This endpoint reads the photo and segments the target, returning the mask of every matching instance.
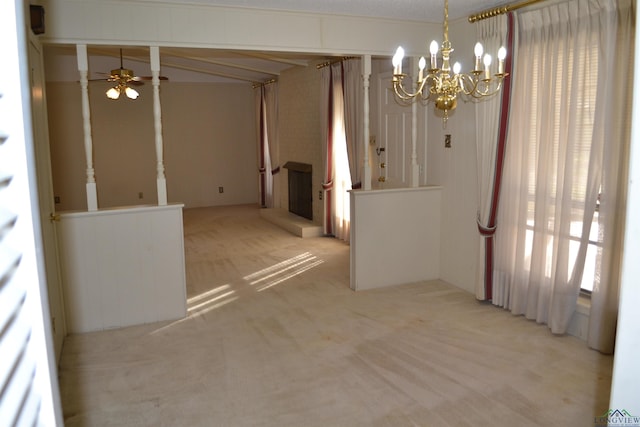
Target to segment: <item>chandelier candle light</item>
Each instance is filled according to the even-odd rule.
[[[419,99],[429,102],[434,100],[436,109],[443,111],[443,123],[445,127],[450,112],[456,108],[458,95],[466,96],[468,100],[483,100],[497,93],[501,90],[503,80],[508,74],[504,72],[504,63],[507,53],[505,48],[501,46],[498,52],[498,62],[497,73],[492,76],[491,71],[492,56],[488,54],[484,54],[482,45],[477,42],[474,49],[475,59],[474,69],[468,73],[461,73],[461,64],[457,61],[451,70],[450,61],[450,55],[453,51],[448,35],[448,0],[444,0],[444,22],[443,41],[441,47],[435,40],[430,43],[430,68],[426,70],[427,62],[424,56],[420,58],[419,63],[418,75],[415,92],[407,91],[403,85],[403,80],[408,76],[402,72],[402,63],[404,56],[404,49],[399,46],[392,60],[393,68],[393,88],[396,95],[403,102],[409,102]],[[442,58],[442,66],[438,67],[438,50]]]

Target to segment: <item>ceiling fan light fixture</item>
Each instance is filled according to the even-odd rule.
[[[120,49],[120,68],[112,69],[110,74],[106,81],[114,83],[116,85],[106,91],[106,95],[109,99],[116,100],[123,94],[128,98],[134,100],[140,96],[139,92],[129,85],[141,85],[143,84],[142,80],[153,80],[153,77],[147,76],[139,77],[134,74],[133,70],[126,68],[124,68],[123,63],[122,49]],[[168,80],[167,77],[159,76],[159,80]]]
[[[119,87],[116,86],[111,88],[106,91],[106,96],[110,99],[116,100],[118,99],[120,95],[120,91]]]
[[[139,95],[139,94],[136,90],[132,88],[127,86],[125,90],[125,93],[128,98],[133,99],[137,99]]]

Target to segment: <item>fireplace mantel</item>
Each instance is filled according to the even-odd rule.
[[[291,161],[287,161],[289,162],[285,163],[284,168],[289,169],[287,170],[306,173],[311,173],[312,171],[312,165],[310,164],[303,163]]]

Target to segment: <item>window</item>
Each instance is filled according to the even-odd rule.
[[[531,258],[534,230],[545,236],[546,251],[545,274],[548,278],[552,274],[555,238],[556,215],[566,215],[566,211],[559,214],[555,211],[563,198],[570,197],[571,203],[569,234],[569,255],[567,261],[568,272],[573,272],[583,234],[589,235],[589,239],[581,284],[582,292],[591,293],[595,274],[598,241],[598,202],[588,226],[583,227],[587,188],[595,114],[595,101],[597,92],[598,54],[598,45],[595,40],[589,49],[575,49],[571,44],[563,45],[552,55],[548,53],[534,56],[531,77],[532,84],[530,105],[536,105],[531,110],[527,177],[529,196],[527,217],[526,256]],[[555,98],[547,100],[539,99],[539,83],[554,85]],[[538,192],[546,193],[548,200],[540,206]],[[564,179],[566,174],[572,174],[571,179]],[[536,210],[541,209],[547,211],[542,214]],[[557,113],[549,115],[549,110]],[[549,74],[555,74],[550,79]],[[569,139],[572,143],[566,144]]]

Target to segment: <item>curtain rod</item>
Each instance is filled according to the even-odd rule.
[[[526,0],[519,3],[501,6],[486,10],[469,16],[468,21],[472,23],[499,15],[508,13],[508,12],[540,2],[545,0]]]
[[[277,79],[273,78],[260,83],[258,82],[256,82],[252,84],[253,88],[254,89],[274,83],[278,82],[277,81]]]
[[[336,60],[327,61],[319,64],[315,67],[318,69],[324,68],[324,67],[332,65],[336,63],[342,62],[346,60],[354,59],[358,59],[360,57],[350,56],[346,56]]]

